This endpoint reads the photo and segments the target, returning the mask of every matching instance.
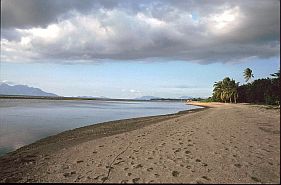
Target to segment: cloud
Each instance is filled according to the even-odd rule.
[[[279,56],[280,42],[280,1],[271,0],[267,1],[213,1],[202,4],[195,1],[114,1],[75,1],[71,0],[66,3],[60,0],[52,1],[47,0],[41,1],[28,0],[24,2],[8,0],[2,2],[2,17],[1,60],[8,62],[60,62],[64,63],[99,62],[106,60],[143,60],[158,59],[163,61],[168,60],[180,60],[196,62],[204,64],[216,62],[238,62],[252,57],[267,58]]]
[[[134,93],[141,93],[141,91],[133,89],[130,89],[129,92]]]

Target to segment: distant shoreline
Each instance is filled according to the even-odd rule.
[[[95,100],[112,101],[126,101],[143,102],[150,102],[161,101],[165,102],[166,101],[180,102],[184,102],[187,100],[185,99],[179,99],[165,98],[153,99],[149,100],[133,99],[126,99],[108,98],[91,98],[77,97],[73,97],[55,96],[33,96],[15,95],[0,95],[0,99],[34,99],[51,100]]]

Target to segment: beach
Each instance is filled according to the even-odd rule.
[[[0,182],[77,182],[110,183],[280,183],[280,109],[269,109],[264,106],[241,104],[205,103],[196,103],[192,102],[189,104],[204,106],[204,109],[190,110],[168,115],[145,117],[114,121],[70,130],[38,141],[30,145],[23,147],[0,158]]]

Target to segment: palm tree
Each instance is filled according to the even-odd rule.
[[[239,82],[236,83],[235,80],[231,80],[231,97],[233,97],[234,101],[234,103],[237,103],[238,96],[238,92]]]
[[[215,92],[213,94],[214,98],[218,100],[222,100],[223,98],[223,90],[222,83],[220,80],[219,82],[215,82],[213,86],[214,88],[213,92]]]
[[[238,94],[238,84],[240,83],[236,83],[235,80],[232,79],[232,80],[228,77],[227,77],[222,80],[223,81],[215,82],[216,83],[212,86],[214,87],[213,93],[213,97],[218,100],[226,103],[227,102],[229,101],[231,104],[233,99],[235,103],[237,102]]]
[[[224,78],[222,82],[224,98],[224,102],[226,103],[228,99],[231,103],[231,81],[229,77],[225,77],[227,78]]]
[[[250,68],[246,68],[244,71],[244,75],[243,75],[245,79],[246,83],[247,82],[252,78],[255,76],[252,74],[252,70]]]

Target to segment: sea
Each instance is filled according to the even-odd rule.
[[[64,100],[30,99],[0,99],[0,156],[41,139],[68,130],[85,126],[109,121],[147,116],[162,115],[174,113],[185,110],[189,110],[199,108],[198,106],[188,105],[183,102],[145,101],[113,101],[91,100]]]

